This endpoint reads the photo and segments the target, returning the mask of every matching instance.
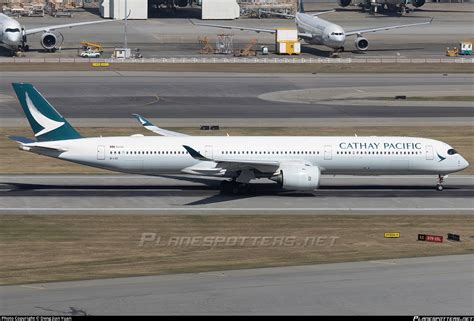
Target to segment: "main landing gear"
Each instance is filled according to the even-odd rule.
[[[439,174],[438,177],[438,183],[436,187],[437,192],[438,191],[442,191],[443,190],[443,186],[444,180],[446,176]]]
[[[253,184],[245,183],[240,183],[235,180],[224,180],[226,181],[222,181],[220,190],[222,194],[251,194],[255,193],[256,189],[254,185]]]

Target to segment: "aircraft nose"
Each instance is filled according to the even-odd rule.
[[[467,168],[470,165],[468,161],[462,157],[461,156],[460,165],[462,168],[463,169]]]
[[[6,33],[6,38],[7,44],[11,45],[15,45],[19,43],[20,41],[20,33],[18,32],[14,32],[16,33]]]
[[[457,161],[458,169],[459,167],[461,171],[462,170],[468,167],[469,167],[470,164],[469,163],[465,158],[460,155],[459,156],[459,157]]]

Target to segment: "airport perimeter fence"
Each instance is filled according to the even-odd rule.
[[[253,64],[257,63],[262,64],[350,64],[354,63],[371,64],[398,63],[402,64],[445,63],[474,63],[474,58],[453,58],[449,59],[445,58],[440,59],[432,58],[415,58],[411,59],[407,58],[304,58],[300,57],[272,58],[252,58],[232,57],[216,58],[210,57],[188,58],[152,58],[130,59],[114,59],[110,58],[104,59],[72,58],[17,58],[0,58],[0,63],[115,63],[122,63],[167,64],[216,64],[220,63]]]

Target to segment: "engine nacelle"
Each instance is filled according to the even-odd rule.
[[[350,5],[352,1],[353,0],[337,0],[338,5],[342,7],[346,7]]]
[[[49,32],[45,32],[41,37],[41,44],[44,49],[48,50],[52,50],[56,48],[57,40],[58,40],[56,35],[53,33]]]
[[[355,41],[355,46],[358,50],[363,51],[367,50],[369,45],[369,43],[367,39],[363,37],[357,37]]]
[[[412,0],[412,2],[411,2],[413,6],[417,8],[422,6],[424,5],[426,1],[424,0]]]
[[[279,183],[282,188],[287,190],[308,191],[314,190],[318,188],[320,180],[321,173],[319,167],[305,164],[296,164],[288,165],[281,167],[278,175],[272,177],[271,179]]]
[[[188,0],[174,0],[175,6],[184,7],[186,7],[188,4]]]

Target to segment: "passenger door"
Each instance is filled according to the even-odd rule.
[[[325,145],[324,148],[324,160],[331,160],[332,158],[332,146],[330,145]]]
[[[205,148],[204,152],[204,156],[209,159],[213,159],[213,146],[211,145],[206,145]]]
[[[432,145],[428,145],[427,144],[425,153],[426,155],[426,160],[433,160],[434,158],[434,154]]]
[[[105,160],[105,146],[103,145],[98,145],[97,148],[97,160]]]

